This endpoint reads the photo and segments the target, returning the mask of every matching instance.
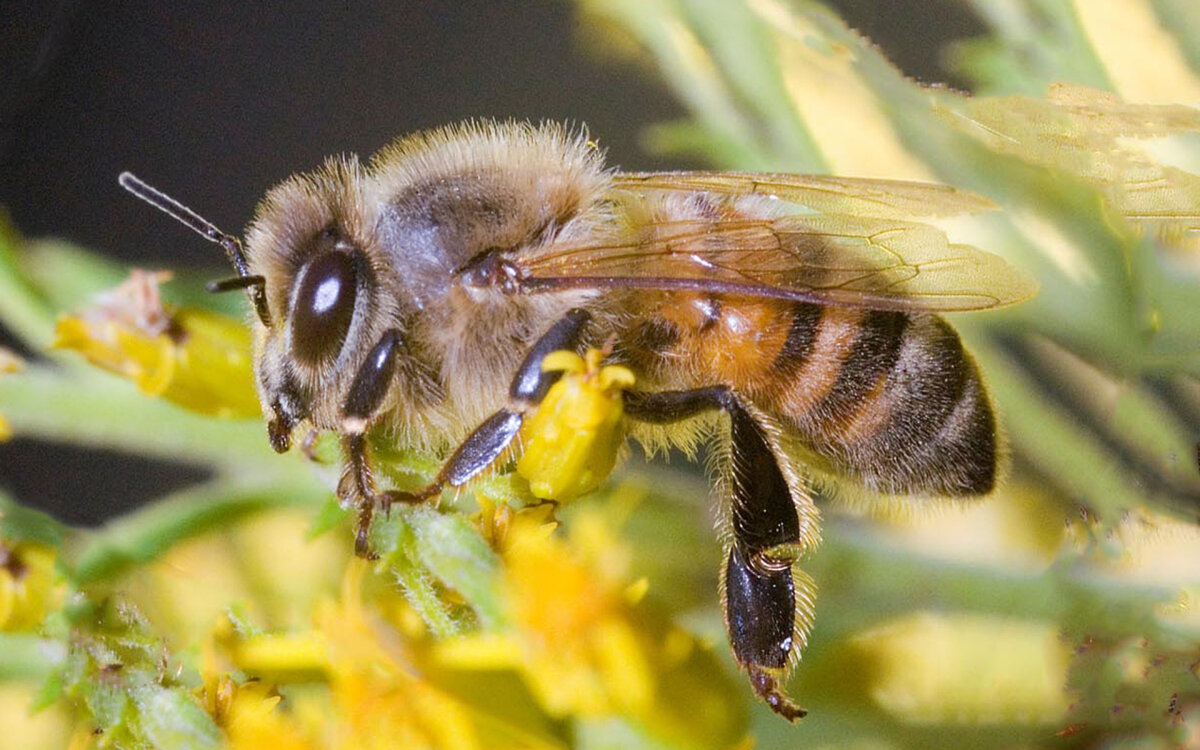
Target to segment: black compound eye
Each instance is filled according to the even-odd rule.
[[[341,349],[353,315],[356,293],[356,272],[354,259],[350,254],[339,251],[330,251],[322,254],[307,263],[302,270],[291,316],[292,349],[296,357],[310,363],[316,363],[330,359]]]

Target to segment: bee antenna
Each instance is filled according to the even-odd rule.
[[[225,282],[209,286],[214,291],[224,291],[239,288],[246,288],[260,320],[264,326],[271,326],[265,291],[265,280],[262,276],[251,274],[240,240],[236,237],[223,231],[179,202],[144,182],[126,170],[120,174],[118,180],[120,185],[135,196],[170,216],[210,241],[222,246],[239,276],[236,285]]]

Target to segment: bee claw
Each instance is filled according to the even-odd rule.
[[[785,694],[779,684],[778,679],[760,668],[755,666],[749,666],[748,671],[751,684],[756,694],[776,713],[792,723],[807,716],[807,710],[800,707]]]
[[[390,490],[375,493],[368,498],[363,498],[359,504],[354,547],[356,556],[371,560],[379,559],[379,555],[370,549],[369,536],[375,508],[379,508],[383,511],[385,519],[390,519],[391,507],[396,504],[415,505],[425,502],[437,492],[426,489],[415,493]]]
[[[379,555],[370,549],[369,535],[373,511],[371,503],[362,503],[359,508],[356,526],[354,549],[356,556],[368,560],[377,560]]]

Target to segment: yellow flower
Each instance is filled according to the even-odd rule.
[[[231,750],[257,750],[261,748],[272,748],[276,750],[311,750],[316,747],[308,741],[301,730],[287,714],[279,709],[281,698],[270,684],[259,680],[248,680],[240,683],[228,675],[206,675],[205,684],[199,693],[202,704],[226,735],[225,747]]]
[[[313,629],[296,633],[238,633],[227,618],[218,626],[204,659],[205,685],[201,693],[202,703],[226,733],[230,750],[255,747],[354,749],[427,748],[431,750],[478,750],[482,748],[557,748],[537,721],[492,714],[440,685],[423,668],[420,642],[393,628],[376,605],[388,610],[389,598],[400,598],[393,589],[372,592],[369,607],[363,599],[362,588],[369,565],[357,558],[349,563],[339,601],[327,601],[316,608]],[[288,699],[281,702],[270,685],[294,682],[307,689],[288,692]],[[227,677],[230,670],[264,679],[263,683],[235,683]]]
[[[55,596],[54,575],[55,553],[54,548],[35,542],[20,542],[12,543],[0,540],[0,631],[30,630],[40,624],[54,603]]]
[[[622,709],[638,714],[645,710],[654,689],[647,658],[633,632],[616,581],[604,579],[558,537],[544,535],[535,528],[514,529],[505,572],[513,617],[523,652],[522,667],[535,694],[552,715],[600,716]]]
[[[337,720],[330,747],[341,749],[427,748],[443,750],[474,750],[483,746],[478,718],[460,701],[423,679],[411,646],[364,607],[361,590],[368,564],[355,559],[347,570],[340,602],[322,607],[317,616],[317,626],[328,644],[330,698]]]
[[[591,348],[585,358],[568,351],[556,351],[547,356],[542,363],[542,371],[561,371],[565,374],[548,392],[537,410],[520,431],[525,450],[517,466],[517,473],[529,481],[531,492],[538,498],[566,501],[591,491],[600,485],[612,470],[624,437],[622,391],[634,385],[634,374],[622,365],[599,366],[604,352]]]
[[[667,621],[643,602],[648,583],[643,579],[630,581],[631,554],[616,534],[616,526],[638,499],[628,492],[617,492],[605,506],[582,508],[573,516],[568,535],[555,534],[558,524],[548,519],[546,505],[505,513],[486,503],[479,517],[491,542],[503,558],[501,585],[508,629],[442,641],[434,645],[434,659],[445,668],[488,671],[511,670],[518,672],[542,709],[552,717],[591,720],[622,717],[667,746],[725,749],[744,738],[744,707],[711,655],[690,634]]]
[[[192,411],[229,418],[260,416],[261,410],[254,388],[250,334],[242,323],[224,316],[197,308],[168,309],[159,298],[159,285],[169,279],[169,274],[134,270],[127,281],[97,298],[92,306],[78,315],[59,318],[54,346],[81,352],[91,363],[133,381],[145,393],[163,398]]]
[[[21,360],[12,352],[0,346],[0,375],[16,372],[20,370],[23,365]],[[11,425],[0,414],[0,443],[11,439],[12,433]]]

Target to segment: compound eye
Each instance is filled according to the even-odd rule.
[[[291,336],[293,355],[311,364],[319,363],[332,358],[341,349],[353,315],[356,292],[356,272],[354,259],[350,254],[339,251],[330,251],[322,254],[307,263],[301,273],[291,315]]]

